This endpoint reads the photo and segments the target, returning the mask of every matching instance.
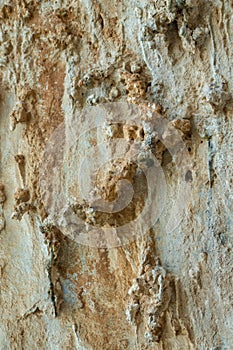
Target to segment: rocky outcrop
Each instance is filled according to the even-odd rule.
[[[1,310],[0,333],[0,349],[66,349],[105,350],[112,349],[205,350],[232,349],[233,338],[232,319],[233,278],[232,245],[232,168],[233,59],[232,38],[233,22],[231,1],[175,0],[112,1],[68,0],[41,1],[29,0],[3,0],[0,4],[0,134],[0,300]]]

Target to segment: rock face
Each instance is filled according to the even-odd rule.
[[[233,6],[230,0],[95,1],[85,0],[1,0],[0,5],[0,132],[0,303],[1,307],[0,350],[68,349],[97,350],[111,349],[204,350],[233,350],[233,294],[232,177],[233,51],[232,44],[233,22]]]

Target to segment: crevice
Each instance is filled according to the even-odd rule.
[[[48,292],[49,295],[51,299],[53,305],[54,311],[54,316],[57,317],[58,315],[57,304],[56,300],[55,287],[52,278],[52,268],[54,261],[54,254],[52,250],[50,253],[50,255],[51,257],[48,263],[47,268],[48,275],[49,279],[50,288]]]
[[[206,218],[207,222],[207,232],[209,233],[213,233],[213,220],[214,222],[213,213],[213,188],[215,176],[214,167],[213,169],[214,155],[214,149],[213,142],[210,137],[208,140],[208,170],[209,186],[207,204]]]
[[[215,177],[215,173],[213,165],[214,159],[214,146],[212,141],[211,138],[208,141],[208,165],[209,183],[209,188],[212,189],[214,182]],[[211,197],[212,199],[212,196]]]

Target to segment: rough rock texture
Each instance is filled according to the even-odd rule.
[[[99,350],[109,349],[206,350],[233,350],[233,294],[232,179],[233,47],[233,5],[231,0],[131,0],[98,0],[1,0],[0,5],[0,203],[0,301],[1,309],[0,332],[0,350],[68,349]],[[76,216],[81,217],[85,227],[92,224],[105,229],[130,222],[142,213],[148,194],[146,177],[138,169],[138,164],[130,160],[131,143],[138,145],[138,156],[146,160],[150,151],[155,157],[166,181],[166,202],[162,211],[163,190],[156,189],[160,196],[151,211],[159,209],[159,219],[145,233],[140,225],[124,239],[118,235],[106,246],[105,237],[99,238],[100,245],[82,243],[85,239],[76,232],[70,232],[70,220]],[[104,201],[90,202],[88,197],[83,199],[74,180],[76,172],[75,164],[81,164],[83,148],[90,149],[98,143],[100,130],[105,144],[121,139],[126,141],[121,149],[126,156],[104,163],[97,175],[95,190]],[[142,110],[141,123],[136,125],[125,116],[124,124],[114,113],[128,103]],[[64,156],[65,131],[79,132],[77,125],[88,129],[88,134]],[[92,132],[89,120],[83,110],[95,111],[93,121],[97,120],[98,105],[114,117],[112,121],[107,121]],[[117,196],[125,193],[126,179],[133,189],[135,194],[127,209],[118,208]],[[104,155],[97,146],[87,164],[87,174],[92,172],[93,163]],[[67,186],[64,191],[67,206],[60,212],[63,196],[59,182],[61,178]],[[97,206],[113,202],[109,216]],[[159,121],[167,121],[161,134],[155,132]],[[188,159],[190,167],[184,168],[183,159]],[[51,193],[57,197],[50,202]],[[117,153],[117,145],[112,151]]]

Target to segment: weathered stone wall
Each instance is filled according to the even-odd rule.
[[[52,0],[1,0],[0,5],[0,236],[0,346],[0,350],[69,349],[102,350],[106,349],[209,350],[233,350],[232,172],[233,54],[232,42],[233,24],[233,3],[229,0],[144,0],[140,1]],[[70,223],[76,215],[80,217],[85,227],[91,225],[104,229],[132,222],[141,214],[149,193],[146,178],[130,158],[131,143],[138,145],[138,156],[148,160],[149,152],[159,163],[153,168],[159,169],[165,180],[162,188],[158,179],[154,179],[156,196],[149,213],[159,212],[159,219],[144,232],[143,222],[107,242],[101,237],[79,236]],[[118,139],[126,140],[121,149],[126,156],[101,165],[96,178],[96,190],[108,204],[126,191],[122,180],[130,181],[135,193],[128,209],[107,215],[97,208],[100,203],[91,204],[83,199],[74,179],[82,162],[82,150],[86,148],[91,156],[82,180],[89,180],[88,173],[94,174],[95,159],[105,158],[98,145],[101,139],[107,145]],[[72,143],[81,130],[87,133],[76,143]],[[140,114],[136,124],[130,119],[136,110]],[[71,147],[65,153],[65,145],[72,140]],[[104,120],[101,113],[110,117]],[[117,146],[112,151],[117,154]]]

